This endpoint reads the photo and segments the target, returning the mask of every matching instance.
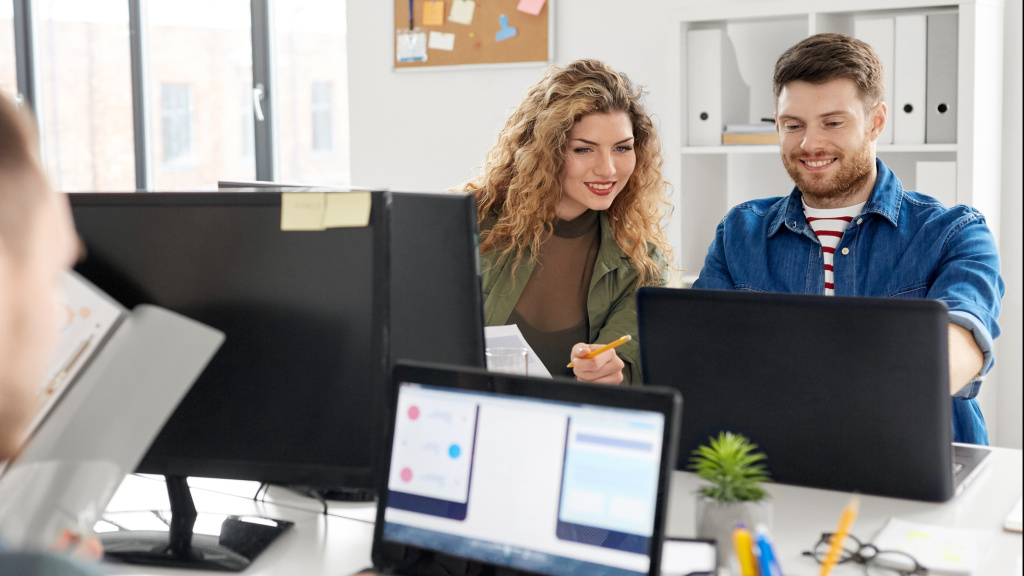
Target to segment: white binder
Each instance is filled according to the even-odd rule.
[[[927,50],[926,143],[955,143],[957,139],[957,95],[958,73],[958,16],[955,12],[944,14],[931,14],[927,16]]]
[[[866,18],[854,20],[854,36],[870,45],[882,63],[885,73],[885,99],[888,109],[887,123],[877,141],[878,144],[893,144],[894,107],[893,100],[894,95],[893,84],[895,41],[895,22],[893,18]]]
[[[895,16],[894,66],[892,70],[892,81],[894,93],[889,108],[889,120],[893,125],[893,144],[923,144],[925,140],[926,82],[927,16],[922,14]]]
[[[720,29],[689,30],[687,37],[687,108],[688,146],[721,145],[722,131],[726,123],[745,123],[749,121],[749,88],[740,76],[734,50],[725,31]]]

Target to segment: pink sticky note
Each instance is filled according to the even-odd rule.
[[[544,5],[546,0],[520,0],[516,10],[533,15],[539,15]]]

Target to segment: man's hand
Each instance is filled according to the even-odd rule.
[[[570,360],[573,364],[573,372],[579,380],[602,384],[617,385],[621,383],[623,379],[622,371],[625,366],[624,361],[619,357],[614,349],[608,350],[591,359],[584,358],[593,350],[599,349],[602,345],[590,345],[582,343],[578,343],[572,347]]]
[[[978,375],[983,367],[984,357],[971,332],[956,324],[949,324],[948,336],[949,342],[948,347],[950,375],[950,390],[951,396],[955,394]]]

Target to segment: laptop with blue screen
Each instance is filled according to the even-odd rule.
[[[398,398],[389,442],[390,451],[381,487],[373,549],[373,573],[402,575],[465,574],[636,576],[657,574],[669,484],[675,454],[682,399],[675,390],[654,388],[628,389],[489,373],[482,370],[400,363],[393,373]]]

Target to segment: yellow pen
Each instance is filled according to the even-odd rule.
[[[823,562],[819,576],[829,576],[839,559],[843,543],[848,535],[858,513],[859,503],[859,499],[855,496],[853,496],[842,512],[836,532],[832,536],[829,549]]]
[[[604,352],[619,346],[631,340],[631,336],[627,334],[591,352],[582,358],[591,359]],[[575,367],[572,361],[566,366],[570,368]]]
[[[737,524],[733,531],[733,541],[734,549],[739,565],[741,576],[758,576],[758,570],[755,558],[753,552],[753,540],[751,532],[742,524]]]

